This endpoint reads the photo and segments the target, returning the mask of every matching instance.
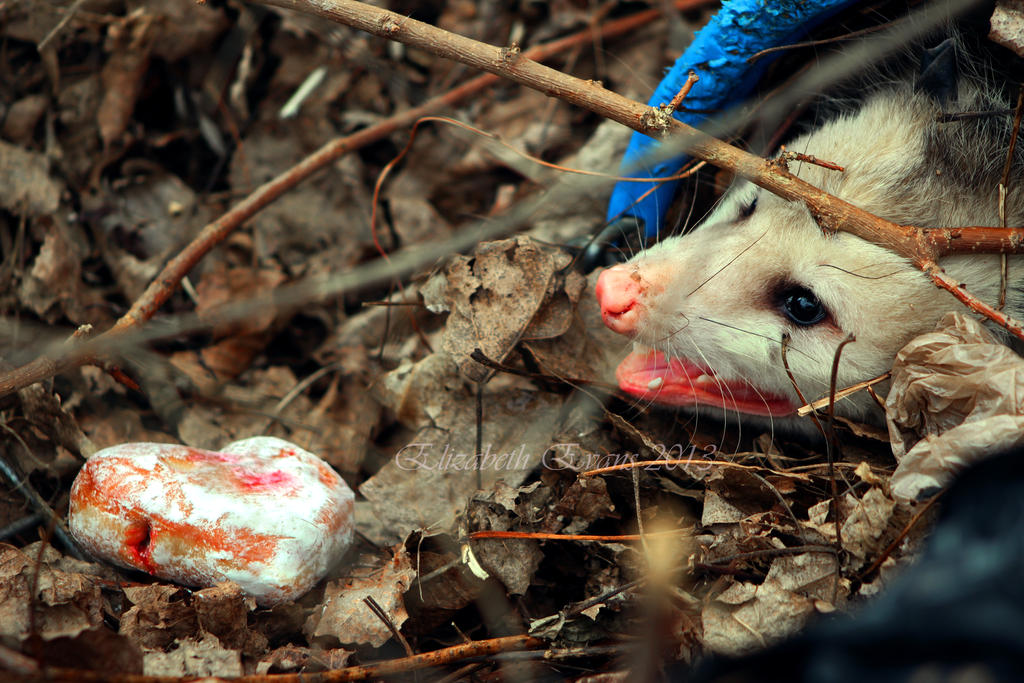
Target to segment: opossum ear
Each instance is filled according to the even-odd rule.
[[[956,99],[958,74],[955,50],[955,43],[953,38],[948,38],[935,47],[927,50],[922,55],[919,74],[915,84],[915,90],[923,92],[933,98],[944,110],[948,102]]]

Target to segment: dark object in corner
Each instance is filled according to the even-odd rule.
[[[1024,452],[1019,450],[984,461],[963,474],[946,494],[941,517],[918,562],[853,617],[838,617],[811,627],[808,632],[756,655],[734,660],[710,659],[690,675],[690,681],[774,681],[828,683],[919,681],[1007,681],[1024,679]]]

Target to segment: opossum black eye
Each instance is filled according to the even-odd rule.
[[[757,205],[757,195],[755,195],[748,203],[742,206],[737,220],[742,220],[748,218],[754,211]]]
[[[818,323],[826,317],[827,313],[826,309],[814,293],[803,287],[796,287],[783,291],[780,298],[782,312],[791,320],[799,325],[808,326]]]

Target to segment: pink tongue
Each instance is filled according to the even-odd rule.
[[[684,406],[703,404],[759,415],[782,416],[794,413],[797,407],[790,399],[758,391],[747,382],[720,379],[686,359],[677,359],[667,362],[661,352],[645,351],[632,353],[623,360],[617,370],[616,375],[620,388],[631,395],[665,405]],[[711,380],[696,381],[702,375],[711,375]],[[660,385],[655,381],[660,378]]]

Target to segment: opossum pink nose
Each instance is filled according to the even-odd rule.
[[[603,323],[610,329],[618,333],[630,336],[637,334],[637,327],[641,319],[644,307],[640,301],[647,287],[630,266],[621,265],[604,270],[598,278],[595,292],[601,310]]]

